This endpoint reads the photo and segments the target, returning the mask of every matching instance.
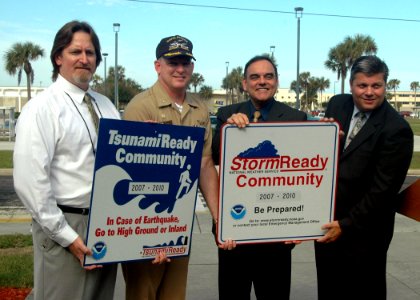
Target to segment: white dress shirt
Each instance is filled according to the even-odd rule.
[[[56,204],[82,208],[90,207],[90,200],[94,168],[94,151],[97,141],[97,134],[86,104],[83,99],[86,92],[59,76],[57,80],[48,88],[44,92],[33,98],[25,105],[18,119],[16,130],[16,139],[14,151],[14,185],[16,192],[35,220],[40,224],[44,231],[52,239],[64,247],[68,246],[77,238],[77,234],[67,223],[63,214]],[[94,107],[99,117],[119,119],[119,113],[108,98],[89,89],[87,92],[95,99]]]

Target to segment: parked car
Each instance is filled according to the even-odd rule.
[[[210,115],[211,128],[214,130],[216,128],[217,122],[217,117],[214,115]]]
[[[310,121],[319,121],[320,119],[320,117],[316,116],[313,115],[308,113],[307,116],[307,120]]]
[[[410,111],[400,111],[399,114],[404,117],[410,117],[411,113]]]

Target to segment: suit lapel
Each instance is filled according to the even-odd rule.
[[[244,102],[240,103],[240,104],[239,108],[237,112],[240,113],[246,114],[250,119],[251,115],[250,105],[252,105],[253,104],[249,103],[251,101],[248,101]]]
[[[384,118],[384,114],[387,108],[388,103],[384,102],[382,106],[378,110],[373,111],[366,123],[348,146],[343,152],[341,157],[344,158],[349,154],[359,147],[367,140],[376,132],[378,126],[383,122]]]
[[[344,151],[341,157],[344,158],[349,154],[352,152],[365,142],[370,136],[374,134],[376,129],[375,128],[374,123],[370,122],[369,118],[365,125],[364,125],[345,150]]]
[[[281,120],[284,113],[281,109],[277,102],[274,102],[272,107],[270,111],[269,112],[267,120],[270,121],[279,121]]]
[[[349,97],[345,103],[344,102],[343,107],[338,109],[337,111],[337,115],[335,118],[340,124],[342,128],[340,129],[345,132],[345,136],[342,139],[340,145],[340,153],[343,153],[343,150],[344,146],[348,133],[351,121],[353,111],[354,107],[354,103],[352,97]]]

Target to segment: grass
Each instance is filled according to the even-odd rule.
[[[0,287],[7,287],[28,288],[33,287],[33,260],[32,235],[13,234],[15,235],[0,235]]]
[[[420,135],[420,119],[414,118],[406,118],[407,121],[410,125],[414,133],[414,135]]]
[[[410,169],[420,169],[420,152],[414,152],[413,155],[412,160],[410,165]]]
[[[13,151],[7,150],[0,150],[0,168],[13,168]]]
[[[32,235],[14,234],[12,235],[0,235],[0,249],[19,248],[28,247],[33,245],[32,239]]]
[[[13,151],[7,150],[1,150],[0,153],[0,169],[5,168],[13,168]],[[420,119],[408,118],[407,119],[407,120],[411,127],[415,135],[419,135],[420,137]],[[413,155],[412,161],[410,167],[410,169],[420,169],[420,152],[414,152]]]
[[[33,260],[32,237],[31,235],[14,234],[16,235],[0,235],[0,287],[8,287],[29,288],[33,286]],[[0,151],[0,168],[13,168],[12,159],[13,151]],[[415,135],[420,135],[420,119],[406,118],[413,130]],[[413,169],[420,169],[420,152],[414,152],[410,168]]]

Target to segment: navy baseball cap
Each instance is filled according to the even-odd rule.
[[[161,40],[156,49],[156,59],[159,59],[161,57],[168,58],[180,56],[186,56],[190,57],[195,60],[195,58],[192,53],[193,45],[191,41],[184,37],[177,35],[173,36],[167,37]]]

